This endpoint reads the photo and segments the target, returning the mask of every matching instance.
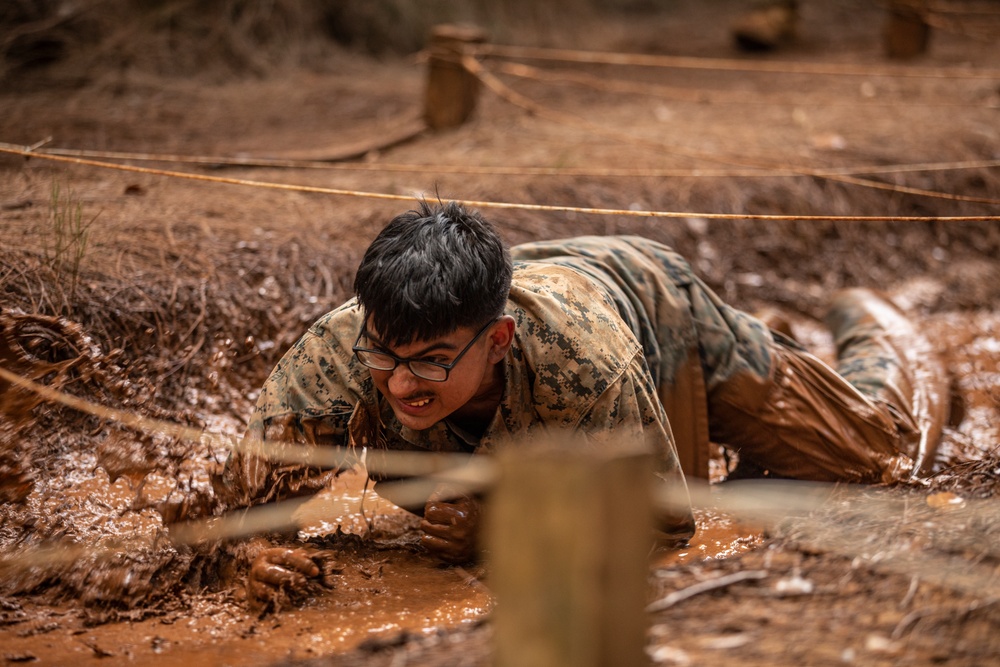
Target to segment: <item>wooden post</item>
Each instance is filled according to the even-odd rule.
[[[424,117],[427,124],[432,130],[459,126],[469,118],[475,109],[479,86],[478,78],[461,65],[461,58],[468,46],[485,41],[486,34],[477,27],[445,24],[435,27],[432,31],[429,49],[428,75],[425,98]]]
[[[567,444],[534,450],[515,448],[500,457],[501,477],[487,507],[486,542],[491,568],[488,581],[498,600],[494,615],[495,667],[583,667],[648,665],[645,649],[647,621],[645,610],[649,554],[652,543],[652,457],[644,453],[611,454],[581,450],[588,446],[578,442],[575,448]]]
[[[928,46],[930,30],[923,13],[921,3],[916,0],[894,0],[889,3],[887,16],[883,35],[885,52],[888,57],[904,59],[914,57],[926,53]]]

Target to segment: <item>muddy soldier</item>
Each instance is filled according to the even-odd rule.
[[[861,482],[897,479],[917,472],[930,455],[943,419],[935,378],[944,375],[925,342],[891,303],[868,291],[853,289],[836,297],[828,318],[839,350],[836,371],[754,317],[722,302],[671,248],[641,237],[589,237],[525,244],[508,250],[489,221],[457,204],[422,205],[392,220],[368,248],[355,277],[355,298],[319,319],[283,357],[263,387],[247,433],[251,439],[485,454],[548,429],[562,429],[609,447],[619,443],[644,443],[657,455],[660,484],[685,485],[685,474],[707,477],[710,441],[738,450],[740,461],[782,477]],[[336,471],[284,465],[242,454],[231,458],[224,474],[233,505],[249,505],[317,492]],[[478,501],[465,497],[429,500],[423,509],[422,545],[448,562],[474,558]],[[319,572],[315,562],[299,549],[276,547],[262,551],[252,566],[248,582],[251,596],[264,599],[281,587],[300,585]],[[690,512],[661,518],[661,528],[666,539],[684,540],[694,533]]]

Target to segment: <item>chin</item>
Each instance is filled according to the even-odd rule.
[[[396,418],[402,425],[412,430],[421,431],[431,427],[443,419],[443,417],[433,414],[421,415],[417,416],[406,413],[395,411]]]

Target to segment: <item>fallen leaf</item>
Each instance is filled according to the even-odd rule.
[[[938,509],[946,510],[959,508],[965,504],[965,500],[961,497],[951,492],[937,492],[928,496],[926,501],[929,506]]]

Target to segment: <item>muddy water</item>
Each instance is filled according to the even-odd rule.
[[[138,622],[109,624],[91,628],[84,627],[69,609],[24,610],[37,621],[35,626],[5,627],[0,635],[0,652],[7,658],[34,659],[33,664],[62,665],[107,664],[106,656],[141,664],[169,666],[214,665],[267,665],[294,658],[307,658],[345,651],[373,638],[392,637],[405,630],[418,635],[471,622],[485,615],[492,604],[489,594],[463,571],[439,567],[427,557],[395,550],[381,559],[350,564],[338,578],[338,586],[328,595],[310,602],[301,609],[291,609],[259,621],[245,613],[233,600],[207,598],[187,611]],[[33,634],[39,627],[44,634]]]
[[[242,600],[232,592],[200,595],[184,609],[159,612],[153,618],[88,627],[80,611],[72,607],[44,607],[21,602],[21,609],[9,611],[0,627],[0,653],[6,658],[47,665],[108,663],[108,658],[142,664],[189,667],[196,664],[263,665],[348,651],[369,640],[390,639],[404,632],[421,636],[485,619],[494,603],[486,578],[476,577],[482,572],[448,567],[408,546],[415,536],[416,519],[366,489],[363,476],[354,472],[340,476],[331,487],[299,510],[303,537],[338,530],[382,540],[394,540],[397,546],[342,560],[343,570],[335,576],[333,590],[300,606],[260,620],[248,613]],[[699,560],[733,557],[760,544],[760,534],[725,515],[698,509],[699,530],[688,549],[658,554],[652,565],[656,569]],[[84,506],[118,510],[126,508],[134,493],[123,478],[111,485],[101,472],[90,479],[68,480],[74,489],[69,495],[88,498]],[[147,481],[148,494],[167,495],[173,485],[155,475]],[[83,512],[97,524],[96,512]]]
[[[760,546],[764,539],[760,527],[743,522],[732,516],[713,509],[695,508],[694,512],[697,526],[695,534],[686,547],[678,550],[667,550],[654,555],[651,564],[654,569],[659,569],[709,560],[719,560],[735,557]]]
[[[79,613],[71,607],[53,608],[14,602],[0,625],[0,653],[5,659],[51,665],[105,663],[110,656],[143,664],[170,666],[199,664],[262,665],[347,651],[368,640],[394,637],[406,632],[417,636],[474,622],[486,616],[494,603],[486,586],[465,569],[441,567],[439,561],[407,547],[406,533],[415,527],[415,518],[364,489],[363,476],[351,472],[340,477],[331,488],[299,510],[307,525],[303,537],[336,530],[363,535],[394,535],[401,547],[367,552],[359,556],[345,559],[329,593],[261,620],[248,613],[238,592],[199,596],[189,609],[157,613],[157,617],[130,623],[114,623],[88,628]],[[131,491],[122,479],[112,485],[99,475],[75,485],[71,495],[87,496],[98,507],[125,509],[132,498]],[[162,480],[152,479],[149,484],[157,494],[170,491]],[[335,523],[316,517],[340,516]]]
[[[411,548],[416,520],[365,488],[361,475],[342,475],[330,489],[305,505],[299,512],[304,537],[340,530],[390,544],[394,548],[374,549],[356,558],[344,559],[342,572],[335,576],[333,590],[300,606],[260,620],[248,613],[238,590],[200,594],[136,615],[134,621],[89,626],[78,602],[45,607],[27,598],[0,598],[0,658],[51,665],[123,662],[157,665],[205,664],[262,665],[347,651],[370,639],[397,637],[402,631],[420,635],[477,621],[487,616],[493,604],[486,579],[475,578],[480,573],[445,567]],[[963,401],[962,418],[946,428],[938,462],[939,469],[956,460],[978,457],[1000,441],[1000,312],[934,314],[924,321],[928,336],[939,343]],[[65,453],[60,478],[43,480],[27,500],[27,513],[36,517],[36,529],[43,534],[57,534],[63,528],[79,538],[95,542],[124,536],[153,538],[162,523],[153,509],[130,510],[137,494],[136,481],[123,477],[112,481],[92,453]],[[708,508],[695,511],[699,530],[685,550],[657,554],[650,565],[655,569],[739,556],[764,541],[758,528]],[[142,495],[153,504],[175,492],[178,476],[155,471],[144,479]],[[825,331],[808,320],[794,323],[797,337],[825,357],[833,356]],[[183,472],[186,487],[207,485],[202,462]],[[0,533],[5,552],[18,548]]]

